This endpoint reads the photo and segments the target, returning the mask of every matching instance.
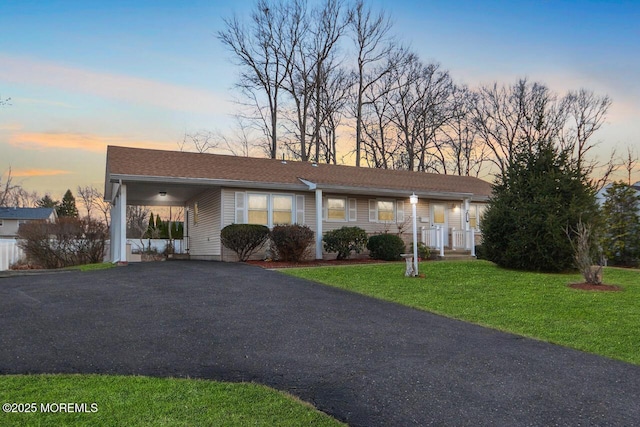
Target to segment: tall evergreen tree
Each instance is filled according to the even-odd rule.
[[[78,210],[76,206],[75,198],[69,188],[64,195],[60,204],[57,208],[57,212],[59,217],[74,217],[74,218],[78,217]]]
[[[606,200],[603,205],[603,213],[605,225],[602,243],[604,253],[613,264],[627,266],[637,266],[640,260],[640,197],[634,188],[622,182],[615,182],[605,193]]]
[[[147,232],[147,237],[150,238],[154,238],[155,230],[155,221],[153,213],[151,211],[149,218],[149,220]]]
[[[594,192],[583,170],[569,158],[568,153],[560,151],[547,141],[539,141],[531,148],[518,153],[503,174],[499,176],[482,222],[483,242],[487,257],[502,267],[526,270],[555,272],[570,269],[573,265],[573,248],[566,234],[566,229],[575,229],[580,219],[584,224],[597,219],[597,207]]]
[[[38,207],[47,208],[53,208],[57,210],[60,203],[61,202],[53,200],[48,194],[36,202],[36,206]]]

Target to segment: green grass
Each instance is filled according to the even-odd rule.
[[[620,285],[624,290],[620,292],[590,292],[571,289],[567,284],[583,281],[579,275],[522,272],[502,269],[486,261],[434,262],[421,263],[420,272],[426,274],[426,278],[404,278],[404,265],[399,263],[334,267],[287,269],[283,273],[316,281],[352,291],[482,325],[634,363],[640,363],[640,271],[606,268],[604,274],[604,283]]]
[[[87,264],[69,267],[68,267],[64,269],[71,270],[77,270],[85,272],[86,271],[91,271],[107,269],[115,267],[115,264],[111,263],[95,263],[91,264]]]
[[[235,384],[203,380],[169,379],[129,376],[71,375],[51,375],[15,376],[0,376],[0,403],[36,403],[37,413],[0,413],[0,425],[7,426],[193,426],[213,425],[218,426],[297,426],[301,425],[324,426],[339,426],[343,425],[331,417],[288,395],[260,385],[247,383]],[[97,412],[57,413],[42,413],[42,405],[61,402],[84,403],[88,412],[97,407]]]

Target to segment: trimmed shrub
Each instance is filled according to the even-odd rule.
[[[367,248],[370,252],[370,256],[375,259],[390,261],[401,260],[401,255],[405,249],[404,243],[399,236],[392,234],[378,234],[370,237],[367,244]]]
[[[423,260],[429,259],[431,255],[430,248],[425,245],[424,243],[420,242],[419,241],[417,245],[418,253],[418,257]],[[413,253],[413,242],[411,242],[407,248],[406,248],[408,252]]]
[[[368,241],[366,232],[362,228],[356,227],[345,227],[324,233],[323,239],[325,251],[330,253],[337,252],[337,260],[348,259],[351,253],[352,252],[361,253]]]
[[[250,224],[232,224],[225,227],[221,230],[221,241],[223,245],[237,254],[239,261],[244,262],[256,251],[261,248],[268,239],[270,234],[268,227],[262,225]]]
[[[295,224],[291,225],[280,225],[274,226],[271,232],[271,239],[273,243],[273,247],[279,259],[283,261],[292,261],[296,262],[302,260],[307,256],[309,248],[314,240],[314,232],[308,226],[302,225]]]

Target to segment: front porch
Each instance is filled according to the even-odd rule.
[[[449,228],[437,225],[438,226],[420,227],[420,241],[432,251],[432,255],[435,255],[437,259],[449,259],[472,258],[476,258],[475,248],[476,244],[481,238],[480,231],[473,227],[466,229]]]

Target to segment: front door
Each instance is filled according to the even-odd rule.
[[[432,227],[437,227],[444,228],[444,246],[447,247],[449,246],[448,237],[448,222],[446,204],[442,203],[431,203],[431,223]]]

